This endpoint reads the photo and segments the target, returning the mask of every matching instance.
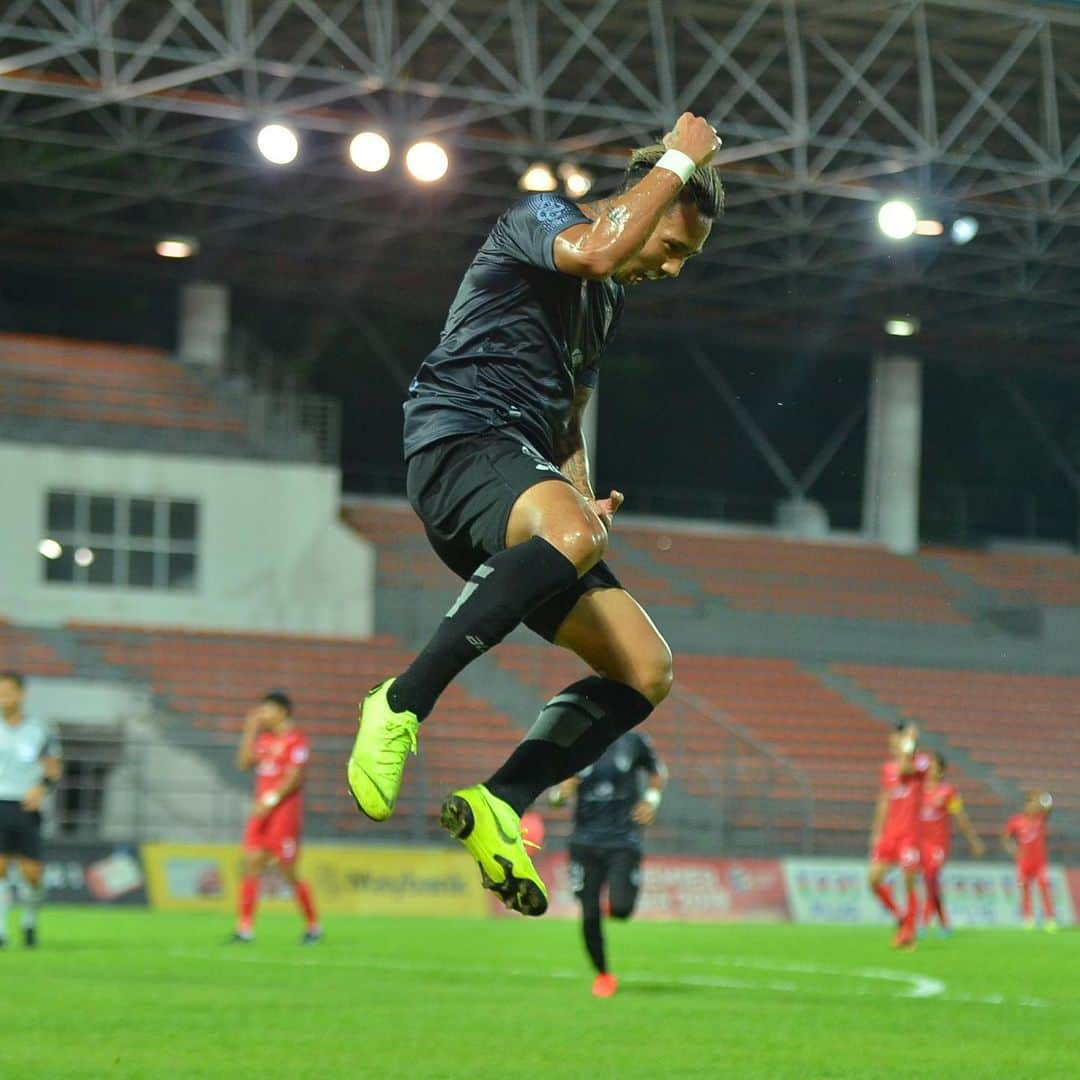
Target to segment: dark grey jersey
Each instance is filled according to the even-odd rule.
[[[601,355],[616,329],[623,307],[623,288],[611,281],[587,281],[556,270],[553,245],[560,232],[590,220],[569,199],[542,193],[518,201],[500,217],[467,270],[447,318],[438,345],[424,361],[412,382],[404,409],[404,455],[406,459],[425,446],[452,436],[483,433],[494,428],[510,428],[550,461],[560,433],[570,414],[577,386],[596,386]]]
[[[595,764],[579,773],[580,783],[577,791],[571,843],[601,847],[640,847],[642,829],[631,819],[631,812],[643,794],[648,776],[661,771],[660,761],[647,737],[634,730],[623,735],[610,746]]]

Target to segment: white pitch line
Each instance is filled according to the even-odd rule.
[[[714,959],[696,956],[679,958],[677,963],[737,968],[768,972],[861,979],[871,982],[898,983],[906,988],[901,992],[883,995],[893,999],[931,999],[965,1003],[1046,1008],[1050,1002],[1028,998],[1011,1001],[1000,995],[973,995],[949,992],[944,981],[928,975],[875,968],[845,968],[803,963],[780,963],[743,957]],[[308,954],[303,957],[253,952],[256,946],[222,945],[220,949],[172,948],[166,954],[182,958],[220,959],[225,951],[241,963],[293,967],[360,969],[439,975],[446,969],[435,965],[368,958],[349,960]],[[786,980],[755,981],[720,975],[677,975],[630,972],[619,977],[624,984],[637,985],[768,991],[779,993],[804,993],[806,987]],[[581,970],[454,965],[456,974],[579,981],[588,975]],[[851,996],[869,996],[870,991],[865,988]]]

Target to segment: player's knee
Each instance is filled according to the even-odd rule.
[[[631,671],[631,685],[655,706],[660,704],[668,695],[673,685],[672,654],[665,641],[658,636],[648,649],[642,651],[633,661]]]
[[[579,575],[583,575],[599,563],[606,553],[608,536],[598,516],[589,508],[581,506],[578,512],[545,522],[538,534],[573,563]]]

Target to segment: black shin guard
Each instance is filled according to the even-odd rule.
[[[429,642],[404,673],[395,680],[387,695],[391,707],[398,711],[409,710],[422,719],[429,714],[442,691],[470,662],[499,642],[539,605],[577,580],[577,569],[560,551],[539,536],[499,553],[477,568]]]
[[[608,746],[622,734],[643,721],[653,710],[653,704],[639,692],[625,684],[593,675],[573,684],[545,705],[533,726],[505,763],[485,784],[488,790],[511,805],[519,815],[546,789],[562,781],[597,760]]]

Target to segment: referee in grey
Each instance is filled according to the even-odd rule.
[[[56,735],[44,722],[23,712],[24,677],[15,671],[0,672],[0,948],[6,945],[6,932],[11,888],[7,880],[8,860],[15,857],[27,887],[22,923],[24,944],[29,947],[36,946],[36,918],[44,895],[41,826],[41,803],[46,793],[58,783],[61,773],[60,747]]]

